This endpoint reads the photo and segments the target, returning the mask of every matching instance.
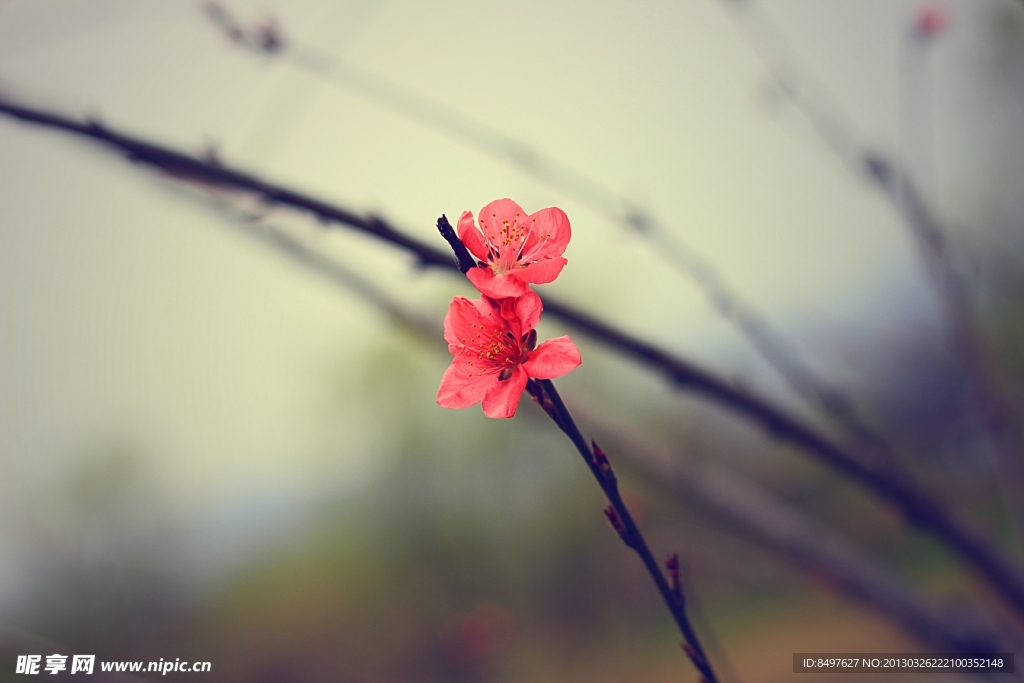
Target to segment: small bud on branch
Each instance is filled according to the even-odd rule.
[[[625,525],[613,506],[609,505],[604,509],[604,513],[613,529],[616,531],[622,540],[628,544],[627,537],[628,533]]]

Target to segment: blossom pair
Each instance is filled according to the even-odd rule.
[[[528,215],[511,199],[498,199],[481,209],[479,229],[470,211],[464,212],[458,223],[459,237],[479,263],[465,274],[483,296],[478,300],[454,297],[444,321],[445,338],[454,359],[443,376],[436,401],[446,408],[464,408],[482,402],[483,411],[488,417],[507,418],[515,414],[521,395],[529,379],[552,379],[568,373],[581,363],[579,351],[567,335],[537,344],[536,326],[540,319],[544,304],[528,285],[553,282],[567,262],[562,256],[570,238],[568,217],[559,208],[548,208]]]

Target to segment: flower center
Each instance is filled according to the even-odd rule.
[[[527,360],[529,351],[515,336],[512,332],[498,327],[494,327],[488,330],[483,325],[473,324],[480,331],[466,343],[467,351],[476,355],[475,359],[469,361],[471,365],[477,365],[482,371],[488,369],[498,369],[502,371],[511,369]]]
[[[497,232],[492,231],[490,236],[484,230],[484,238],[489,254],[489,264],[495,275],[504,275],[527,264],[523,252],[527,238],[533,230],[535,218],[527,225],[520,222],[521,213],[516,212],[512,221],[503,220]],[[496,214],[492,213],[492,227],[497,219]]]

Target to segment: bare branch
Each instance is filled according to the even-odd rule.
[[[622,466],[640,477],[647,485],[664,491],[681,503],[698,505],[729,528],[805,571],[823,572],[840,585],[843,592],[862,603],[928,644],[952,652],[997,652],[1015,650],[974,611],[965,607],[955,611],[936,608],[912,586],[866,554],[836,531],[825,527],[771,494],[711,464],[690,464],[677,457],[669,458],[656,454],[638,440],[617,431],[609,435],[627,456]]]
[[[437,221],[437,226],[439,231],[442,236],[450,245],[457,259],[459,270],[464,274],[476,265],[472,255],[455,232],[444,214]]]
[[[529,379],[526,389],[568,437],[580,454],[611,505],[604,510],[608,520],[626,546],[635,551],[645,566],[684,638],[683,649],[706,683],[717,683],[717,678],[698,637],[686,613],[686,602],[678,574],[678,559],[670,560],[667,566],[672,582],[667,581],[658,563],[654,558],[644,537],[621,496],[613,469],[605,453],[593,442],[587,444],[551,380]]]
[[[341,263],[308,246],[284,230],[262,219],[259,214],[247,211],[218,196],[204,193],[192,196],[245,234],[260,241],[300,265],[319,274],[335,284],[367,301],[383,311],[394,321],[423,340],[436,341],[442,339],[443,330],[440,324],[402,305],[395,297]]]
[[[962,277],[958,271],[936,211],[931,207],[907,168],[866,144],[830,92],[810,76],[806,69],[800,69],[793,50],[756,0],[721,0],[728,15],[753,52],[760,58],[778,93],[803,114],[825,145],[857,179],[866,181],[882,194],[899,215],[913,240],[926,272],[945,310],[955,349],[959,357],[993,444],[1000,456],[1000,466],[1013,485],[1007,504],[1020,527],[1024,528],[1024,505],[1019,498],[1024,488],[1024,436],[1018,424],[1017,411],[999,384],[993,361],[982,336],[972,302]]]

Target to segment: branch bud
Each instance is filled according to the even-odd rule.
[[[694,648],[688,643],[684,642],[680,644],[684,651],[698,669],[700,669],[706,664],[704,660],[700,655],[695,648]]]
[[[682,586],[680,575],[680,569],[678,555],[673,552],[666,561],[666,566],[669,576],[671,588],[674,593],[681,594]]]
[[[610,463],[605,453],[598,445],[595,440],[591,444],[596,465],[604,478],[608,481],[615,481],[615,475]]]
[[[624,523],[612,505],[608,505],[603,511],[612,527],[619,535],[625,543],[627,531]]]

